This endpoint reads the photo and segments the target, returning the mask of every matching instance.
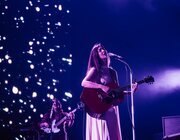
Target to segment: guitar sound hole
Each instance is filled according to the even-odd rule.
[[[112,98],[108,97],[107,97],[102,101],[105,102],[108,104],[109,104],[114,100]]]

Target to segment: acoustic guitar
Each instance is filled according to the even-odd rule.
[[[91,116],[92,116],[93,118],[94,114],[96,114],[95,117],[97,114],[101,114],[105,112],[110,108],[115,105],[116,105],[121,102],[122,102],[125,92],[124,91],[130,88],[130,85],[124,86],[125,87],[120,87],[116,84],[113,83],[106,85],[109,86],[111,90],[107,93],[100,89],[90,88],[84,88],[81,94],[80,98],[81,100],[85,105],[86,112]],[[154,78],[151,76],[147,76],[147,77],[142,80],[141,80],[137,82],[138,84],[147,83],[152,83],[154,82]]]

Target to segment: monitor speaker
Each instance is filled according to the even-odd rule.
[[[180,140],[180,116],[169,116],[165,117],[162,117],[163,133],[163,140]]]

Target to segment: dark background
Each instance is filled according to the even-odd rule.
[[[7,52],[16,59],[16,66],[10,66],[5,63],[0,63],[1,71],[1,99],[8,103],[10,95],[6,96],[7,90],[3,90],[11,85],[3,85],[8,73],[12,73],[12,83],[17,83],[17,86],[25,86],[17,75],[34,75],[35,72],[25,68],[22,69],[22,64],[21,60],[33,59],[33,62],[38,65],[41,57],[43,63],[47,58],[45,52],[42,56],[38,55],[36,57],[26,58],[30,56],[19,54],[19,52],[27,51],[28,40],[32,40],[33,37],[38,38],[42,37],[45,33],[47,26],[46,21],[50,21],[55,23],[61,18],[63,26],[62,30],[58,30],[52,25],[52,29],[55,33],[55,40],[50,34],[47,40],[44,50],[56,45],[66,45],[68,49],[57,50],[52,57],[54,66],[52,67],[48,64],[44,64],[44,68],[56,70],[54,73],[43,68],[38,68],[37,71],[43,71],[38,74],[46,81],[42,84],[41,89],[33,84],[25,85],[26,88],[23,91],[28,94],[34,90],[38,91],[49,92],[45,87],[49,84],[52,77],[61,80],[57,86],[60,94],[67,90],[72,92],[73,98],[62,104],[66,107],[70,106],[74,109],[82,91],[81,82],[86,72],[87,63],[90,51],[93,45],[100,41],[106,48],[109,51],[122,56],[125,61],[129,64],[133,72],[133,79],[138,81],[151,74],[155,79],[154,83],[149,85],[147,84],[140,85],[134,97],[136,140],[152,140],[163,135],[162,117],[169,116],[175,116],[180,115],[179,103],[180,95],[180,66],[179,68],[180,52],[180,2],[176,0],[88,0],[84,1],[80,0],[78,1],[61,1],[66,9],[70,9],[69,16],[64,13],[59,16],[52,7],[54,3],[52,1],[46,2],[52,5],[48,10],[42,10],[43,14],[49,12],[54,13],[51,19],[43,16],[39,16],[36,12],[20,12],[27,16],[28,21],[20,27],[21,32],[16,30],[15,24],[12,20],[18,8],[22,9],[28,4],[23,2],[5,1],[1,2],[2,7],[7,4],[11,7],[5,16],[0,15],[5,22],[1,22],[1,36],[7,35],[11,37],[5,41],[0,40],[3,46],[9,46],[0,53],[3,55]],[[122,104],[119,105],[120,113],[121,125],[123,140],[128,140],[132,139],[132,134],[130,117],[129,113],[130,107],[130,98],[127,96]],[[70,139],[83,139],[84,126],[83,125],[83,111],[76,112],[75,124],[70,131]],[[124,64],[112,58],[112,66],[117,70],[119,77],[119,81],[122,86],[129,84],[129,72],[126,72]],[[72,52],[72,66],[60,63],[58,59],[61,57],[68,57],[68,52]],[[12,118],[12,114],[6,114],[1,110],[1,124],[8,123],[8,120]],[[6,139],[11,133],[11,126],[2,127],[1,135]],[[41,113],[45,112],[51,103],[47,100],[46,104],[38,104],[38,108]],[[30,114],[34,116],[30,123],[34,123],[40,120],[39,116],[28,109],[24,109]],[[67,70],[66,74],[59,75],[58,70],[59,66]],[[33,103],[40,103],[39,101],[47,95],[41,94]],[[55,95],[60,99],[64,98],[64,94]],[[12,110],[16,110],[20,106],[16,105]],[[39,19],[37,23],[32,20],[37,18]],[[6,72],[2,72],[4,68],[8,68]],[[67,25],[67,22],[71,24],[70,29]],[[5,103],[1,101],[2,109]],[[24,100],[29,99],[25,95]],[[21,115],[17,120],[21,120]],[[38,28],[40,27],[42,21],[42,28]],[[14,72],[12,69],[18,69]]]
[[[144,84],[139,86],[138,90],[134,96],[135,119],[136,135],[136,140],[150,140],[162,137],[163,133],[162,117],[169,116],[175,116],[180,114],[179,105],[180,93],[180,75],[179,63],[180,57],[179,49],[180,41],[180,2],[176,0],[171,1],[169,0],[97,0],[99,1],[91,0],[86,1],[79,1],[73,2],[73,42],[74,62],[73,68],[74,76],[73,78],[75,82],[77,94],[81,92],[80,83],[86,71],[88,56],[94,43],[100,42],[105,46],[107,50],[116,54],[121,55],[130,66],[133,72],[133,79],[140,80],[144,78],[145,76],[150,75],[154,76],[155,80],[154,84],[150,85]],[[120,113],[122,133],[124,140],[128,140],[132,139],[131,131],[131,123],[128,111],[130,101],[125,100],[120,106]],[[124,85],[128,84],[127,75],[130,75],[125,70],[124,66],[125,65],[112,58],[112,66],[118,71],[120,84]]]

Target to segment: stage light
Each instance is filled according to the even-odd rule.
[[[35,7],[35,10],[38,12],[40,12],[40,7]]]
[[[31,69],[34,69],[35,66],[32,64],[30,66]]]
[[[157,78],[158,83],[156,83],[155,88],[155,90],[159,90],[159,92],[161,92],[174,91],[180,89],[179,78],[180,80],[180,70],[178,69],[167,69],[163,71],[159,74],[157,74],[158,80]]]
[[[58,2],[46,1],[46,2],[38,0],[33,1],[31,0],[25,1],[20,4],[13,1],[9,2],[6,0],[2,0],[3,10],[2,8],[0,17],[2,20],[0,24],[1,28],[4,29],[0,34],[0,43],[2,43],[0,49],[3,54],[0,59],[0,74],[3,75],[0,82],[1,87],[2,90],[0,106],[0,113],[6,114],[0,116],[0,120],[1,126],[8,127],[10,126],[27,125],[31,123],[35,120],[39,120],[38,116],[40,117],[40,111],[46,112],[49,105],[49,100],[55,98],[56,95],[61,101],[64,92],[71,89],[59,89],[60,86],[65,87],[63,81],[59,75],[59,73],[69,77],[69,62],[71,65],[72,60],[68,58],[64,61],[58,62],[67,52],[70,46],[68,46],[69,40],[59,37],[64,36],[70,31],[70,28],[67,29],[63,19],[70,25],[69,16],[66,16],[70,10],[65,9],[63,5]],[[16,116],[10,120],[12,114]],[[58,30],[60,26],[62,30]],[[17,7],[15,8],[8,8],[10,7]],[[67,4],[65,8],[68,8]],[[28,120],[23,118],[28,118]],[[38,107],[36,108],[37,103]],[[38,114],[34,115],[34,113]]]
[[[20,18],[21,21],[24,21],[24,17],[22,15]]]
[[[30,108],[33,109],[34,107],[33,103],[32,105],[31,103]]]
[[[8,84],[8,80],[5,80],[5,84]]]
[[[22,109],[19,109],[19,113],[22,113]]]
[[[29,80],[28,76],[27,78],[26,76],[24,80],[26,81],[24,82],[26,82],[30,81]]]
[[[9,108],[7,107],[6,107],[2,109],[6,112],[9,112]]]
[[[37,111],[35,107],[33,110],[33,112],[36,112]]]
[[[72,94],[69,92],[65,92],[65,96],[70,97],[68,98],[72,98]]]
[[[62,100],[65,102],[67,102],[67,99],[63,98]]]
[[[50,99],[54,99],[54,95],[51,94],[50,97]]]
[[[13,121],[10,120],[9,123],[10,125],[13,124]]]
[[[20,101],[18,102],[23,103],[23,100],[21,99],[18,100]]]
[[[12,64],[12,60],[10,58],[8,61],[9,64]]]
[[[5,9],[8,9],[8,6],[5,6]]]
[[[61,12],[62,9],[62,5],[59,5],[58,8]]]
[[[54,24],[57,26],[61,26],[61,22],[58,22]]]
[[[71,107],[68,107],[69,112],[71,109]]]
[[[33,54],[33,50],[30,50],[26,53],[29,53],[31,56]]]
[[[43,118],[43,114],[40,114],[40,118]]]
[[[18,94],[21,95],[23,93],[20,91],[18,91]]]
[[[35,92],[33,92],[32,95],[33,98],[37,97],[37,93]]]
[[[30,6],[34,6],[33,5],[32,1],[29,1]]]
[[[32,46],[34,42],[33,41],[29,41],[29,46]]]
[[[149,93],[147,94],[142,94],[142,96],[148,97],[150,96],[161,97],[161,96],[169,94],[174,93],[174,92],[179,90],[180,92],[180,86],[179,82],[180,76],[180,69],[172,68],[164,68],[166,69],[162,69],[154,73],[153,75],[155,78],[155,83],[149,86],[140,87],[142,88],[139,90],[146,91]]]
[[[12,87],[12,91],[14,94],[18,94],[18,90],[19,91],[17,87],[15,86]]]
[[[11,57],[8,55],[9,54],[5,55],[5,59],[9,59]]]

